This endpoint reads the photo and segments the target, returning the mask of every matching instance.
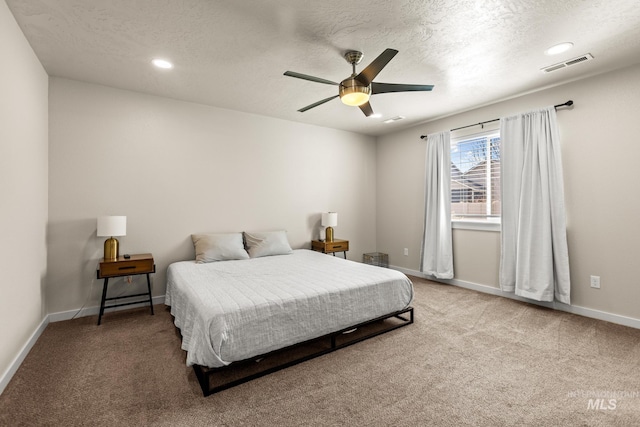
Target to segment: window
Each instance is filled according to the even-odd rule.
[[[499,130],[494,130],[451,139],[451,209],[453,221],[460,221],[499,222],[501,210],[500,195],[500,137]]]

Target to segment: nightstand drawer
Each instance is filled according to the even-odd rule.
[[[131,259],[124,260],[122,256],[116,261],[101,261],[98,272],[98,278],[125,276],[139,274],[151,273],[155,272],[153,257],[145,257],[132,255]]]
[[[349,242],[347,241],[342,241],[338,242],[327,242],[325,243],[325,247],[327,252],[337,252],[348,251],[349,249]]]

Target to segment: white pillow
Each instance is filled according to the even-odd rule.
[[[243,245],[243,237],[241,232],[235,233],[194,234],[191,236],[194,246],[196,257],[196,263],[205,263],[218,261],[248,259],[249,256]]]
[[[283,255],[292,253],[292,250],[289,244],[285,230],[280,231],[260,232],[244,232],[245,241],[248,253],[251,258],[261,257],[275,255]]]

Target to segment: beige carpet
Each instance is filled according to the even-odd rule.
[[[183,426],[223,425],[310,426],[466,426],[635,426],[640,425],[640,330],[625,327],[414,278],[416,291],[414,324],[214,395],[203,397],[192,369],[185,366],[185,355],[180,349],[180,339],[165,306],[157,306],[153,317],[144,309],[106,313],[101,326],[96,325],[96,316],[49,324],[0,398],[0,426],[138,425]]]

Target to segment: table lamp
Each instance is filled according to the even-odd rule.
[[[118,259],[119,253],[119,245],[118,240],[113,237],[116,236],[126,236],[126,216],[103,216],[97,218],[97,236],[102,237],[108,236],[110,238],[104,241],[104,261],[114,261]]]
[[[326,232],[326,242],[333,242],[333,228],[331,227],[337,226],[337,212],[326,212],[322,214],[322,226],[326,227],[325,234]]]

